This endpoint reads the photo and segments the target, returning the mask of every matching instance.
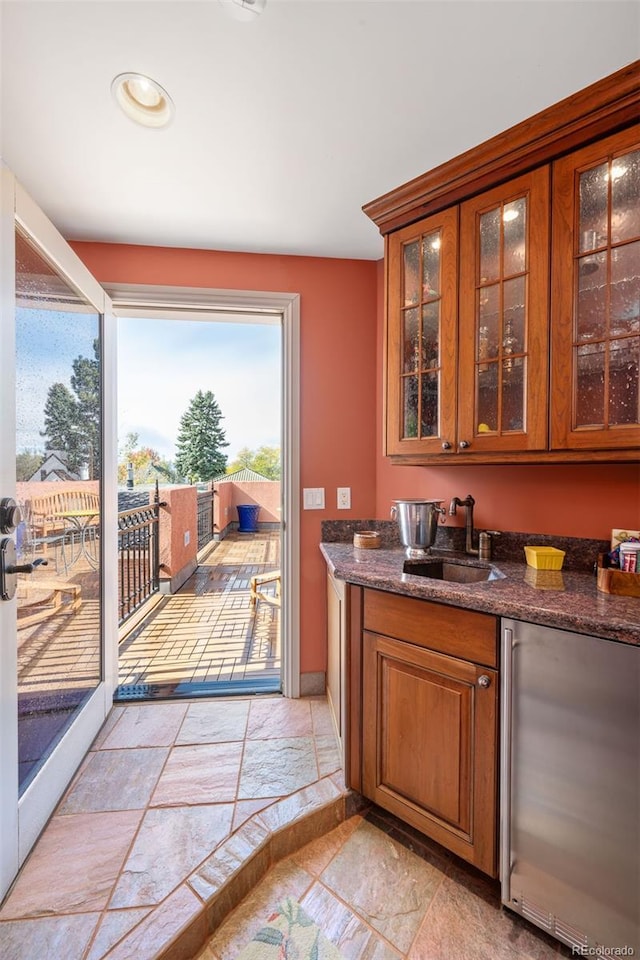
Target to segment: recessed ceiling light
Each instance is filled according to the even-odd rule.
[[[250,21],[258,17],[263,11],[266,5],[267,0],[219,0],[227,13],[236,20]]]
[[[119,106],[128,117],[138,123],[150,127],[162,127],[167,125],[172,119],[174,112],[174,105],[169,95],[160,84],[148,77],[139,73],[127,72],[116,76],[112,82],[111,87],[112,93]]]

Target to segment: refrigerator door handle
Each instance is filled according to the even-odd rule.
[[[513,653],[515,645],[512,628],[504,626],[502,637],[502,657],[501,740],[500,793],[500,871],[502,903],[510,903],[511,851],[511,790],[512,756],[512,729]]]

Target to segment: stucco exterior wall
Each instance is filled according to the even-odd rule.
[[[188,578],[195,571],[197,564],[197,491],[195,487],[182,487],[164,487],[161,492],[161,499],[165,504],[160,510],[159,534],[160,540],[160,590],[165,593],[174,593]]]

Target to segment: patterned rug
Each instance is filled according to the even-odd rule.
[[[237,956],[236,960],[344,960],[342,955],[304,911],[298,902],[291,898],[285,898],[279,905],[277,911],[269,916],[265,924],[255,935],[253,939]]]

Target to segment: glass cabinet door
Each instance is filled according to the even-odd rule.
[[[545,167],[463,203],[460,222],[460,295],[458,451],[462,452],[542,450],[547,447],[548,249],[549,225],[549,168]]]
[[[557,213],[554,230],[554,248],[557,258],[557,277],[553,292],[552,333],[552,388],[559,399],[552,412],[552,447],[573,449],[624,448],[640,445],[640,130],[637,126],[577,152],[557,162],[554,167],[554,209]]]
[[[457,217],[457,206],[395,233],[389,238],[388,259],[387,363],[387,402],[386,455],[429,453],[453,451],[455,439],[456,385]]]

